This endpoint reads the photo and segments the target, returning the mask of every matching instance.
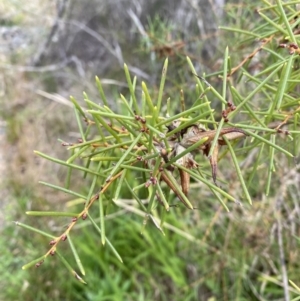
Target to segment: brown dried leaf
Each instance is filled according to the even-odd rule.
[[[187,197],[189,189],[190,185],[190,175],[188,173],[181,169],[179,169],[179,171],[181,183],[182,192],[183,192]]]
[[[167,184],[169,188],[171,188],[176,195],[183,204],[188,208],[190,208],[190,207],[186,202],[179,192],[178,191],[178,190],[169,179],[164,173],[165,172],[161,172],[161,179]]]
[[[203,144],[205,145],[199,147],[202,148],[213,140],[216,134],[216,130],[212,130],[204,131],[202,129],[198,129],[195,125],[193,128],[185,134],[180,144],[185,147],[188,147],[194,144],[199,141],[199,140],[204,138],[208,138],[208,140]],[[232,140],[246,136],[246,134],[242,129],[236,128],[225,128],[220,131],[218,142],[222,145],[226,144],[224,140],[223,141],[222,136],[225,136],[228,140]]]
[[[206,131],[202,129],[200,129],[196,126],[192,126],[183,137],[180,143],[183,147],[188,147],[194,144],[200,140],[204,138],[208,138],[204,144],[199,147],[203,152],[207,157],[211,147],[211,143],[214,138],[216,134],[216,130],[210,130]],[[217,167],[219,147],[226,144],[223,137],[225,137],[229,140],[234,140],[246,136],[246,133],[242,129],[236,128],[225,128],[220,131],[220,133],[218,138],[218,142],[213,151],[209,159],[212,170],[212,177],[215,184],[216,184]]]
[[[218,159],[219,145],[216,145],[214,149],[210,158],[209,157],[211,167],[212,169],[212,177],[215,184],[216,184],[217,167]]]

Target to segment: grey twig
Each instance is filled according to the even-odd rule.
[[[32,60],[31,66],[39,66],[47,51],[55,35],[59,28],[59,25],[63,16],[65,13],[66,9],[66,5],[68,0],[57,0],[57,15],[50,31],[48,37],[41,46]]]
[[[0,69],[9,69],[21,72],[38,72],[38,73],[55,71],[61,69],[65,67],[71,63],[73,63],[76,65],[77,69],[81,69],[83,67],[77,66],[78,60],[76,57],[72,56],[73,57],[68,58],[63,61],[56,64],[48,65],[40,67],[30,66],[15,65],[9,64],[0,64]]]
[[[285,260],[284,247],[283,248],[282,229],[282,225],[280,213],[280,209],[283,201],[282,196],[277,197],[277,205],[276,203],[277,213],[277,225],[278,243],[281,269],[282,273],[283,282],[284,294],[284,299],[285,301],[289,301],[290,299],[289,292],[289,288],[287,272]]]
[[[83,23],[73,20],[72,21],[64,22],[70,24],[71,24],[77,27],[91,36],[101,43],[108,52],[116,58],[120,66],[123,66],[124,62],[121,48],[118,43],[115,43],[115,47],[111,46],[111,45],[101,34],[90,28]],[[150,76],[137,67],[129,65],[128,66],[129,70],[142,77],[148,79],[150,78]]]

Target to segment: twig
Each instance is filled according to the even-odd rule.
[[[61,69],[65,67],[71,63],[74,63],[76,66],[79,74],[81,75],[82,71],[82,67],[78,65],[79,63],[79,59],[74,56],[67,58],[63,61],[56,64],[48,65],[40,67],[30,66],[26,66],[7,64],[0,64],[0,69],[8,69],[17,71],[22,72],[39,72],[39,73],[55,71]]]
[[[87,216],[89,212],[89,209],[93,204],[96,200],[98,200],[100,194],[103,194],[108,188],[114,180],[121,176],[122,172],[122,171],[112,177],[111,181],[106,183],[99,191],[99,192],[94,195],[90,200],[87,200],[87,202],[84,208],[77,216],[73,218],[70,224],[68,225],[66,230],[58,237],[50,242],[51,248],[44,254],[45,258],[55,252],[58,244],[60,243],[58,242],[64,241],[66,240],[69,233],[76,224],[79,218],[86,219]]]
[[[283,201],[282,195],[277,198],[276,206],[277,210],[277,229],[278,239],[278,243],[280,258],[280,262],[282,274],[283,281],[284,295],[284,299],[285,301],[289,301],[290,299],[289,292],[289,288],[287,272],[285,261],[285,257],[283,245],[282,232],[282,226],[280,214],[280,208]]]
[[[264,40],[260,47],[257,48],[243,60],[240,64],[233,68],[232,68],[230,73],[228,73],[228,77],[232,76],[235,72],[243,66],[246,62],[254,57],[264,46],[272,40],[273,36],[269,36],[271,37],[264,39]]]
[[[34,66],[39,66],[42,60],[47,52],[52,41],[54,36],[58,30],[60,21],[62,18],[66,10],[66,5],[68,0],[57,0],[57,15],[50,31],[48,37],[41,46],[37,52],[37,53],[33,59],[31,65]]]
[[[67,21],[64,23],[69,24],[75,26],[80,30],[85,32],[95,39],[100,42],[105,49],[112,55],[116,58],[120,66],[123,66],[124,62],[122,52],[120,47],[116,42],[115,48],[113,48],[107,40],[98,32],[97,32],[83,23],[75,20],[71,20],[73,21]],[[148,79],[150,78],[150,76],[139,68],[137,67],[132,66],[128,66],[129,70],[142,77]]]
[[[68,21],[64,23],[70,24],[76,26],[80,30],[85,32],[98,41],[103,45],[106,50],[115,57],[120,65],[121,66],[123,66],[124,62],[123,57],[121,52],[116,52],[115,50],[105,38],[98,32],[89,27],[85,24],[81,22],[75,21],[77,20],[71,20],[73,21]]]

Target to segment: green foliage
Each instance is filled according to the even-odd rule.
[[[49,250],[39,258],[30,262],[24,268],[49,262],[51,255],[58,257],[74,277],[94,289],[85,289],[79,284],[74,295],[83,300],[195,300],[202,298],[237,300],[269,300],[283,297],[280,258],[258,258],[249,264],[249,252],[257,253],[268,248],[262,237],[245,227],[242,221],[223,215],[222,230],[215,224],[223,209],[238,212],[252,203],[256,207],[262,197],[276,203],[275,217],[258,218],[256,222],[262,226],[276,224],[279,229],[283,222],[281,209],[283,197],[290,196],[295,202],[294,181],[289,189],[283,180],[293,168],[293,158],[299,151],[299,89],[300,73],[297,67],[299,56],[299,34],[294,34],[299,22],[294,20],[298,13],[292,5],[277,3],[260,10],[260,25],[252,30],[229,28],[239,37],[239,42],[224,50],[223,70],[201,77],[193,76],[198,72],[189,57],[185,68],[194,73],[181,86],[195,86],[190,94],[193,100],[190,107],[186,106],[183,93],[167,98],[169,83],[167,74],[168,59],[164,64],[158,93],[131,76],[126,65],[124,69],[129,93],[116,99],[117,110],[112,110],[103,90],[100,79],[95,79],[102,100],[92,100],[84,92],[84,106],[72,96],[78,128],[78,141],[61,142],[71,152],[68,160],[61,160],[36,151],[37,155],[69,169],[65,187],[42,183],[65,193],[76,200],[69,201],[73,212],[31,212],[27,214],[69,219],[68,225],[57,235],[20,223],[16,224],[51,239]],[[262,43],[248,53],[245,60],[241,59],[239,47],[252,43],[257,38]],[[81,175],[87,188],[83,191],[73,184],[73,179]],[[217,180],[223,184],[219,187],[211,180],[211,168],[215,170],[218,164],[219,170]],[[183,189],[187,177],[192,179],[188,197]],[[198,132],[189,141],[188,130],[196,124]],[[203,150],[211,161],[207,162],[195,150]],[[271,276],[266,274],[269,262],[273,267]],[[209,84],[217,78],[221,88]],[[232,139],[231,133],[240,133],[239,139]],[[253,57],[259,61],[250,68]],[[70,249],[62,247],[68,240]],[[295,273],[291,271],[291,279],[297,279]],[[215,152],[223,145],[223,153]],[[185,164],[185,160],[193,162],[192,166]],[[290,292],[298,293],[296,285]],[[192,236],[192,228],[199,229]],[[200,131],[200,123],[206,129]],[[270,248],[278,249],[273,243]]]

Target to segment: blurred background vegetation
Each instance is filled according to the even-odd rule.
[[[164,0],[88,0],[51,0],[40,1],[2,0],[0,4],[0,152],[1,182],[0,241],[1,258],[0,273],[0,300],[252,300],[284,300],[282,268],[277,232],[276,203],[279,191],[284,203],[282,213],[286,219],[283,224],[282,239],[285,254],[284,261],[290,280],[299,281],[299,203],[299,173],[289,174],[290,165],[282,164],[278,170],[277,189],[265,197],[261,184],[256,180],[250,189],[255,201],[252,207],[232,205],[230,214],[211,196],[198,191],[193,192],[198,210],[191,211],[184,208],[171,210],[165,221],[174,227],[165,228],[165,238],[151,225],[141,234],[143,218],[121,209],[119,216],[107,216],[107,235],[123,258],[125,264],[120,264],[100,242],[98,235],[86,227],[76,230],[79,251],[86,270],[86,287],[75,281],[56,258],[49,259],[40,269],[20,270],[23,265],[47,250],[47,239],[15,227],[12,221],[16,220],[58,233],[67,220],[61,219],[25,217],[24,211],[64,209],[68,200],[65,195],[38,184],[39,179],[62,186],[67,172],[63,168],[36,157],[33,153],[34,148],[63,160],[67,155],[57,139],[69,141],[77,137],[77,125],[70,107],[69,94],[82,100],[82,91],[86,91],[93,100],[99,97],[94,81],[95,74],[100,77],[112,106],[118,93],[128,94],[122,63],[127,63],[132,74],[147,82],[153,93],[157,93],[163,61],[167,55],[170,59],[167,86],[175,107],[180,99],[180,89],[184,89],[186,102],[193,102],[189,90],[193,85],[192,78],[184,67],[187,54],[193,61],[199,74],[211,74],[209,82],[218,88],[219,82],[215,74],[222,63],[224,48],[228,45],[233,65],[237,65],[258,46],[251,41],[240,43],[241,37],[238,33],[218,30],[218,25],[229,26],[250,31],[259,25],[257,11],[263,1],[252,1]],[[254,71],[268,65],[262,53],[254,58],[248,67]],[[240,93],[246,94],[252,87],[241,81],[238,86]],[[234,170],[229,176],[232,183],[229,189],[235,190],[236,175]],[[87,189],[79,178],[74,180],[82,190]],[[291,296],[297,296],[296,290],[291,288]]]

